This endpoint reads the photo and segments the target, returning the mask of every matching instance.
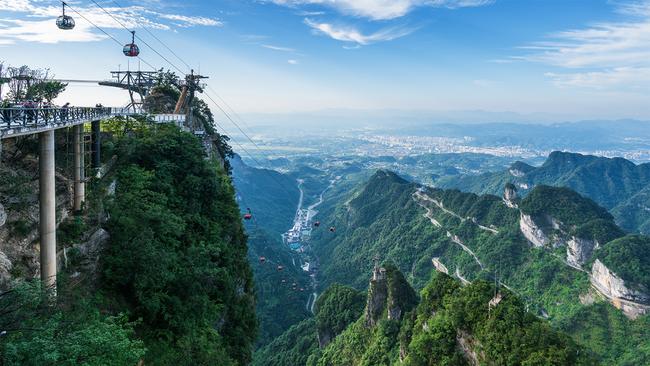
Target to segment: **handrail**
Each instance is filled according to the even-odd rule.
[[[157,114],[149,115],[144,111],[140,109],[107,107],[60,107],[56,108],[46,107],[35,107],[23,106],[21,107],[0,108],[0,139],[6,138],[14,136],[19,136],[72,126],[78,124],[120,116],[139,116],[137,115],[149,116],[154,123],[174,123],[182,126],[185,121],[185,115],[175,114]]]
[[[0,108],[0,129],[27,128],[34,128],[52,126],[63,125],[80,121],[99,119],[111,117],[114,113],[114,109],[105,107],[73,107],[51,108],[32,108],[26,107],[22,107]]]

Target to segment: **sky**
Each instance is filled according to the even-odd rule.
[[[76,18],[76,29],[68,31],[57,30],[54,21],[61,11],[60,2],[51,0],[0,0],[0,60],[11,66],[24,65],[49,69],[59,79],[103,80],[109,78],[111,70],[164,68],[187,73],[186,64],[208,77],[209,93],[219,104],[223,99],[235,112],[252,120],[276,115],[282,121],[319,115],[379,116],[420,115],[442,122],[449,117],[498,122],[502,119],[528,121],[571,121],[591,119],[650,119],[650,0],[143,0],[70,0],[68,14]],[[69,101],[74,105],[123,105],[128,102],[125,92],[91,84],[71,83],[59,102]],[[153,50],[140,40],[141,60],[123,57],[120,46],[131,41],[127,28],[133,29]],[[88,19],[104,30],[106,34],[89,24]],[[104,13],[98,5],[116,18]]]

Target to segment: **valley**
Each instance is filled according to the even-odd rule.
[[[482,281],[494,283],[522,300],[524,310],[568,333],[598,359],[607,364],[616,364],[621,358],[650,359],[650,353],[631,354],[637,346],[642,347],[650,334],[642,330],[647,321],[650,303],[647,297],[650,283],[634,274],[621,275],[627,271],[602,248],[613,248],[636,240],[615,225],[615,217],[592,201],[568,190],[545,187],[551,180],[529,180],[528,189],[522,189],[520,184],[533,169],[515,162],[505,163],[505,169],[513,180],[504,179],[498,195],[466,193],[453,189],[436,188],[436,183],[425,185],[411,174],[395,174],[384,168],[405,172],[411,164],[399,159],[352,156],[309,155],[305,156],[285,156],[279,166],[276,158],[269,158],[266,163],[296,180],[294,184],[302,193],[301,203],[293,219],[293,228],[282,237],[292,243],[297,266],[309,263],[312,294],[304,297],[303,304],[310,314],[306,319],[319,314],[320,293],[340,283],[364,292],[377,256],[382,263],[393,263],[417,291],[425,286],[432,271],[447,274],[466,286]],[[585,175],[602,174],[597,169],[617,160],[566,153],[552,153],[539,168],[560,175],[566,162],[572,162],[572,169],[583,169]],[[467,165],[457,167],[459,181],[500,174],[498,169],[477,174],[470,171],[480,157],[468,155]],[[624,329],[637,333],[630,339],[617,338],[608,346],[591,347],[605,340],[593,332],[618,332]],[[646,244],[640,244],[635,266],[642,273],[650,273]],[[641,175],[636,186],[625,186],[633,194],[650,181]],[[600,325],[590,331],[581,313],[600,314],[587,322]],[[448,187],[455,181],[447,177],[435,179]],[[278,347],[273,341],[257,351],[266,354],[268,347]],[[451,161],[461,162],[465,155],[450,155]],[[308,181],[322,189],[304,189]],[[517,167],[522,173],[513,174],[507,166]],[[409,158],[422,162],[422,156]],[[437,161],[434,155],[426,160]],[[313,227],[317,220],[322,227]],[[292,337],[310,337],[306,334]]]

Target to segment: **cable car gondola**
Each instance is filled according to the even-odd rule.
[[[284,270],[284,266],[280,265],[278,265],[277,268],[278,271],[282,271]]]
[[[261,263],[265,263],[266,262],[266,258],[264,256],[260,256],[259,258],[259,262]]]
[[[244,219],[247,220],[251,220],[252,218],[252,214],[248,213],[244,215]]]
[[[135,31],[131,31],[132,35],[132,41],[130,44],[126,44],[123,49],[123,52],[125,56],[130,57],[136,57],[140,54],[139,48],[135,43]]]
[[[334,227],[330,227],[329,231],[333,233],[334,232],[336,231],[336,228]]]
[[[65,14],[65,8],[67,4],[66,3],[62,1],[63,12],[62,15],[57,18],[56,23],[57,27],[62,30],[72,30],[75,26],[75,22],[73,18],[72,17]]]
[[[316,221],[315,223],[314,221],[314,227],[320,227],[320,223],[321,225],[320,221]]]

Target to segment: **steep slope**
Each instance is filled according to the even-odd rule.
[[[324,348],[353,322],[357,320],[363,311],[365,297],[362,293],[351,288],[337,284],[332,284],[319,298],[316,303],[314,317],[305,320],[293,326],[280,336],[267,345],[258,350],[254,355],[252,366],[284,366],[305,365],[310,357],[318,354],[319,347]]]
[[[500,194],[507,183],[513,183],[524,196],[536,185],[550,185],[570,188],[587,197],[592,199],[615,214],[618,223],[627,230],[645,232],[650,213],[647,209],[648,205],[647,193],[640,193],[650,188],[650,164],[636,164],[621,158],[607,158],[562,152],[552,152],[542,166],[536,168],[520,162],[515,163],[506,171],[473,176],[464,176],[437,182],[441,188],[454,188],[477,193]]]
[[[250,167],[236,154],[230,161],[233,173],[233,181],[242,214],[252,213],[253,219],[245,221],[245,229],[249,238],[249,261],[254,273],[257,297],[256,310],[260,324],[260,334],[257,342],[258,346],[264,345],[280,335],[291,326],[307,318],[310,314],[304,305],[311,294],[297,292],[292,289],[293,282],[299,288],[307,288],[309,278],[300,267],[294,265],[294,259],[288,247],[282,243],[281,234],[291,228],[300,197],[296,179],[270,169]],[[283,270],[279,271],[277,266],[282,266]]]
[[[239,155],[235,155],[230,161],[232,167],[233,183],[235,187],[242,212],[245,213],[249,207],[258,220],[265,228],[274,234],[281,234],[292,226],[294,217],[300,194],[295,179],[274,170],[251,167],[244,163]]]
[[[87,184],[87,200],[84,213],[64,221],[57,230],[60,261],[56,299],[42,291],[38,280],[30,281],[29,273],[15,273],[14,289],[0,294],[0,307],[6,310],[0,317],[1,340],[0,345],[0,363],[10,365],[172,365],[195,364],[244,365],[250,363],[252,346],[257,334],[257,323],[254,311],[255,299],[251,270],[246,259],[247,244],[230,177],[217,158],[209,158],[201,139],[172,125],[154,125],[135,118],[130,125],[124,125],[119,121],[106,121],[102,138],[108,163],[98,178],[93,177]]]
[[[286,366],[291,365],[328,366],[391,365],[591,365],[596,362],[587,351],[578,345],[567,335],[552,329],[549,324],[527,312],[525,306],[514,294],[503,288],[497,290],[489,282],[481,281],[465,286],[447,275],[435,272],[418,297],[404,277],[393,265],[374,267],[367,292],[365,309],[362,315],[348,321],[347,327],[328,344],[317,348],[309,340],[314,338],[316,326],[312,320],[305,321],[274,342],[274,353],[268,354],[260,365]],[[333,311],[318,317],[337,319],[341,316]],[[293,342],[285,342],[293,336]]]
[[[583,321],[578,314],[606,300],[633,319],[650,310],[644,296],[632,298],[623,293],[608,294],[598,284],[623,276],[622,260],[609,262],[606,273],[596,264],[610,244],[615,248],[618,239],[624,235],[604,208],[568,189],[539,186],[522,200],[508,194],[509,199],[496,196],[465,193],[456,190],[426,189],[407,182],[392,173],[380,171],[351,194],[348,200],[325,213],[329,221],[336,222],[337,232],[323,234],[315,244],[321,254],[322,271],[325,283],[334,281],[351,284],[360,289],[365,288],[372,257],[378,254],[394,263],[416,288],[424,288],[432,263],[440,271],[456,277],[467,283],[482,279],[496,280],[518,295],[532,313],[549,319],[554,326],[570,328]],[[630,340],[626,349],[611,346],[597,347],[593,344],[586,344],[601,360],[616,364],[627,350],[647,344],[646,334]],[[626,288],[648,288],[647,280],[642,276],[628,277]],[[644,253],[642,247],[628,237],[620,245],[629,248],[629,253]],[[638,260],[639,273],[643,274],[650,257],[638,256],[629,260]],[[626,326],[634,327],[646,317],[627,321]],[[593,319],[593,323],[609,326],[603,319]],[[640,360],[650,357],[649,353],[639,353]],[[571,334],[578,338],[582,337],[579,332]]]

